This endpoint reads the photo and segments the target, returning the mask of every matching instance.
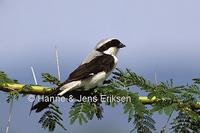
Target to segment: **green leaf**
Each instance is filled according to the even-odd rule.
[[[49,82],[50,84],[54,84],[58,86],[62,85],[61,84],[61,83],[56,77],[51,75],[48,73],[42,73],[43,82]]]
[[[195,79],[191,79],[193,80],[195,84],[200,84],[200,78],[193,78]]]
[[[40,119],[39,122],[42,126],[42,128],[47,129],[50,131],[48,132],[53,132],[55,129],[56,125],[59,125],[62,129],[67,130],[61,122],[63,121],[62,116],[61,118],[62,113],[60,112],[58,108],[55,104],[51,104],[48,111],[46,111]]]
[[[19,96],[19,93],[17,91],[13,90],[14,91],[10,91],[8,94],[6,101],[9,103],[14,99],[18,100]]]
[[[79,122],[81,126],[84,123],[86,123],[93,118],[94,114],[96,114],[97,118],[100,119],[103,117],[102,114],[103,111],[102,108],[99,104],[95,103],[84,102],[84,103],[77,102],[75,103],[74,104],[69,112],[70,125],[71,124],[73,124],[77,119]]]
[[[0,71],[0,85],[6,83],[17,83],[18,81],[14,79],[9,78],[6,73],[5,73],[2,71]]]

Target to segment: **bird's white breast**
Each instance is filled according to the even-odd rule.
[[[118,60],[118,59],[115,55],[111,55],[113,56],[115,65],[117,64]]]
[[[102,86],[103,82],[107,77],[107,76],[106,72],[102,71],[104,72],[100,72],[95,75],[91,78],[87,80],[84,81],[85,89],[88,90],[97,86]]]

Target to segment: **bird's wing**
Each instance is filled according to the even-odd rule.
[[[68,78],[65,82],[65,83],[68,82],[66,83],[73,81],[81,80],[86,79],[102,71],[108,72],[112,70],[114,66],[114,58],[110,55],[104,54],[100,56],[98,56],[89,62],[81,65],[77,68],[70,74]]]
[[[98,56],[89,62],[81,65],[77,68],[70,74],[68,79],[64,82],[63,82],[61,86],[60,86],[51,94],[48,96],[55,96],[59,94],[62,95],[67,91],[76,85],[77,85],[75,82],[74,86],[70,86],[69,82],[76,81],[81,80],[88,78],[102,71],[108,72],[112,70],[114,66],[114,58],[110,55],[103,54],[105,55]],[[47,107],[49,106],[49,105],[52,101],[48,102],[40,102],[35,105],[30,109],[32,110],[36,110],[36,112],[40,112],[41,111]],[[62,91],[64,90],[57,89],[62,87],[66,85],[69,85],[70,87],[71,88],[65,87],[69,89]]]

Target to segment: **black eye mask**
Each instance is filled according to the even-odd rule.
[[[110,41],[105,44],[99,48],[98,47],[97,51],[102,52],[107,50],[111,47],[114,47],[121,48],[121,42],[119,40],[115,39],[114,39]]]

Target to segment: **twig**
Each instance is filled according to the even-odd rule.
[[[55,45],[56,58],[57,69],[58,79],[61,80],[60,68],[59,59],[58,50],[56,46]]]
[[[155,70],[154,77],[156,85],[158,85],[157,74]]]
[[[36,86],[37,84],[38,86],[38,84],[35,73],[34,68],[31,66],[32,75]],[[35,102],[37,95],[35,95],[35,98],[33,102],[32,103],[31,108],[32,108]],[[29,117],[31,114],[32,110],[30,108]]]
[[[35,73],[34,69],[31,65],[31,69],[34,80],[35,84],[38,85]]]
[[[9,112],[8,123],[6,129],[6,133],[9,133],[9,130],[11,125],[11,121],[13,108],[13,98],[12,98],[10,103]]]

